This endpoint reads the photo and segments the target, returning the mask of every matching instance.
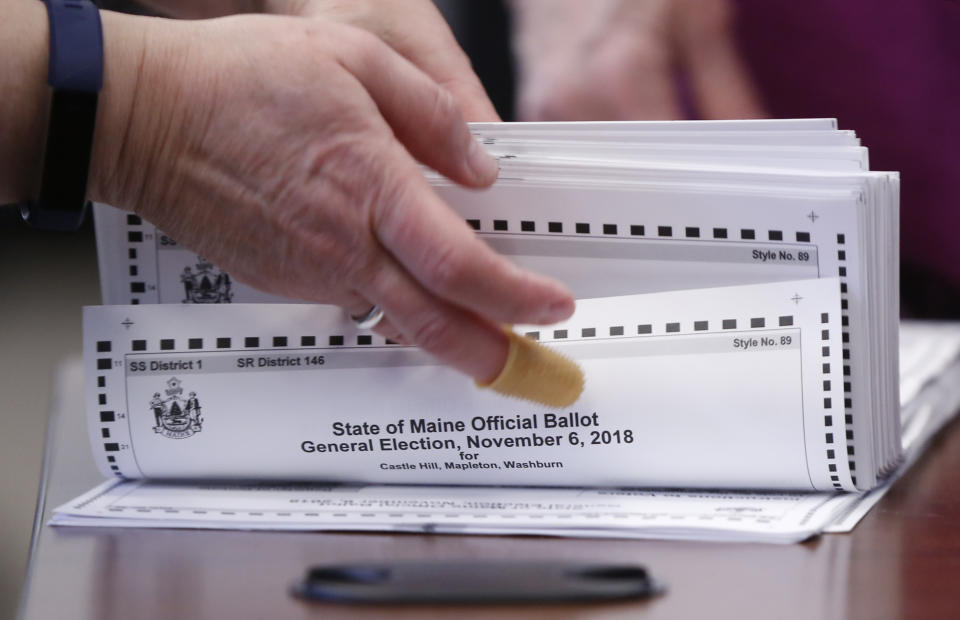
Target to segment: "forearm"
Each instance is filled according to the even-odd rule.
[[[187,45],[186,37],[177,37],[179,21],[127,15],[101,10],[104,33],[104,81],[98,104],[98,113],[88,187],[88,197],[130,209],[142,186],[142,178],[154,157],[158,142],[162,142],[164,127],[168,125],[164,106],[171,96],[166,85],[170,81],[160,79],[164,72],[176,72],[178,68],[165,61],[180,55],[181,48]]]
[[[42,3],[30,0],[14,0],[11,6],[5,7],[5,18],[0,21],[0,92],[5,93],[0,99],[0,204],[15,202],[28,197],[35,187],[42,152],[42,141],[46,123],[49,96],[46,85],[48,52],[48,30],[46,13]]]
[[[135,175],[130,174],[144,158],[141,150],[147,146],[130,139],[133,105],[142,106],[141,115],[150,118],[150,110],[158,95],[149,88],[150,77],[142,75],[146,58],[170,53],[171,42],[169,21],[102,11],[104,54],[104,82],[99,97],[87,196],[96,200],[110,200],[119,196],[125,186],[135,183]],[[47,15],[43,4],[34,0],[13,0],[7,11],[8,19],[0,21],[0,88],[5,95],[0,101],[0,204],[12,203],[36,196],[49,113],[50,93],[47,78],[49,51],[49,32]],[[152,92],[151,98],[138,91]]]

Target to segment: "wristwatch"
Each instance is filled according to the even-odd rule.
[[[42,169],[37,197],[20,204],[21,216],[32,226],[45,229],[68,231],[78,229],[90,208],[86,195],[96,119],[98,97],[103,81],[103,52],[102,29],[98,7],[88,0],[43,0],[48,12],[50,39],[48,82],[52,90],[49,124],[45,141]]]

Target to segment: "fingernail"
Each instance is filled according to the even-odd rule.
[[[569,298],[566,298],[550,303],[540,316],[539,323],[555,323],[567,319],[572,315],[575,308],[575,304],[573,300]]]
[[[497,178],[499,171],[499,165],[496,159],[489,154],[476,139],[471,137],[470,145],[468,155],[468,163],[475,177],[480,182],[485,183],[491,183]]]

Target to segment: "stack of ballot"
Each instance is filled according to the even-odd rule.
[[[824,532],[849,532],[919,455],[929,441],[960,407],[960,325],[905,323],[901,331],[901,384],[904,463],[878,487],[867,493],[854,493],[611,488],[576,488],[379,485],[194,481],[190,483],[147,480],[109,480],[56,510],[51,523],[64,526],[357,531],[404,531],[473,534],[507,534],[791,543]]]
[[[117,516],[123,523],[164,524],[131,517],[131,511],[106,501],[116,493],[176,493],[243,503],[256,497],[271,501],[252,481],[295,482],[297,496],[351,515],[330,493],[356,493],[356,487],[310,487],[313,483],[602,487],[589,491],[453,488],[361,487],[397,509],[397,520],[246,519],[257,507],[237,513],[238,527],[418,527],[437,524],[436,513],[408,514],[398,507],[425,506],[423,497],[457,508],[527,503],[540,531],[687,536],[689,527],[643,529],[629,510],[594,528],[551,521],[535,507],[568,500],[588,513],[645,499],[742,502],[762,495],[767,523],[816,508],[827,517],[809,522],[804,535],[827,527],[858,494],[880,485],[904,460],[897,346],[898,175],[868,170],[867,149],[829,118],[771,121],[475,124],[474,135],[500,160],[500,178],[489,190],[467,190],[425,170],[437,193],[493,248],[524,266],[564,281],[580,300],[573,318],[552,327],[516,326],[516,330],[577,360],[587,374],[584,394],[573,406],[558,410],[477,390],[470,381],[418,351],[357,329],[337,308],[292,303],[250,289],[137,216],[98,204],[95,217],[105,306],[85,309],[86,406],[95,461],[112,480],[81,513],[67,506],[57,520],[75,524]],[[925,383],[949,366],[958,351],[944,349],[942,363],[926,368]],[[193,490],[145,480],[196,479]],[[711,523],[699,532],[740,531],[724,521]],[[636,488],[711,489],[705,493],[641,491]],[[219,527],[232,520],[202,518],[190,522]],[[232,501],[230,480],[246,484]],[[469,530],[497,529],[489,520]],[[797,539],[794,523],[781,538]]]

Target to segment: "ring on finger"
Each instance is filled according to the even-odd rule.
[[[351,315],[351,319],[359,329],[373,329],[384,317],[384,311],[377,305],[373,305],[367,313],[360,315]]]

